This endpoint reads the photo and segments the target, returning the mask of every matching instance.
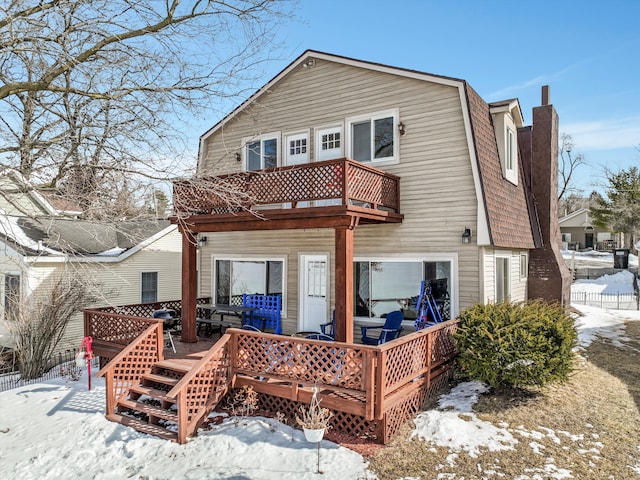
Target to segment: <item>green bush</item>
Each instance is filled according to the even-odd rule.
[[[483,381],[494,387],[511,387],[542,386],[549,382],[565,380],[571,372],[574,358],[573,350],[577,341],[577,334],[573,319],[566,313],[561,305],[536,300],[526,302],[477,305],[460,314],[461,324],[454,338],[459,352],[459,363],[465,376],[471,379]]]

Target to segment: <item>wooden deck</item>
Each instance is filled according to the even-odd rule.
[[[97,310],[87,310],[84,317],[88,335],[93,334],[96,355],[109,355],[111,359],[97,374],[105,377],[107,418],[143,431],[182,443],[197,432],[198,427],[225,396],[242,387],[250,386],[258,393],[260,410],[284,415],[292,424],[300,406],[310,403],[313,388],[317,386],[324,407],[333,411],[332,425],[336,430],[357,435],[365,435],[382,443],[388,442],[402,424],[417,413],[428,396],[445,384],[451,374],[455,352],[452,336],[459,322],[453,320],[413,333],[379,346],[372,346],[325,341],[248,331],[232,328],[222,336],[191,343],[175,342],[177,353],[167,352],[162,335],[162,323],[154,319],[130,316]],[[115,335],[116,326],[124,322],[130,331],[142,330],[130,343],[123,345],[94,336],[100,332],[109,332],[112,340],[121,341],[122,335]],[[141,313],[141,305],[132,308]]]

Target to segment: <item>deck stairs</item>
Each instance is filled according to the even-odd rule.
[[[170,390],[177,385],[181,378],[194,367],[202,355],[192,353],[188,358],[176,359],[165,359],[155,364],[149,373],[143,375],[139,384],[131,386],[127,396],[118,400],[115,412],[107,415],[107,419],[132,428],[140,432],[150,434],[167,440],[178,441],[178,416],[177,399],[167,396]],[[216,393],[218,402],[227,393],[228,385],[221,385]]]

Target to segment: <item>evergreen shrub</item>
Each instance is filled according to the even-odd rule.
[[[494,387],[517,388],[531,386],[542,386],[549,382],[566,380],[571,372],[574,358],[574,348],[577,343],[577,333],[573,318],[565,312],[560,304],[535,300],[525,302],[476,305],[466,310],[460,315],[461,323],[454,338],[459,352],[458,360],[464,375],[470,379],[483,381]]]

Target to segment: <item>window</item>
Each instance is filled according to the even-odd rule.
[[[506,142],[507,140],[506,147],[506,168],[508,171],[515,172],[515,136],[513,130],[507,127]]]
[[[335,159],[344,157],[343,150],[342,126],[337,126],[333,127],[318,129],[316,131],[316,160],[319,161]]]
[[[158,301],[158,272],[142,272],[141,279],[141,303],[150,303]]]
[[[5,320],[14,321],[18,319],[19,309],[21,300],[20,289],[21,280],[20,275],[10,274],[6,274],[4,284],[4,308]]]
[[[527,254],[523,253],[521,254],[520,255],[520,279],[526,279],[528,276],[528,258]]]
[[[451,261],[390,261],[354,261],[354,310],[355,316],[372,318],[377,317],[395,310],[402,309],[405,315],[405,320],[414,320],[418,315],[418,307],[417,303],[422,279],[432,284],[432,293],[444,319],[449,319],[451,315],[451,296],[452,274],[453,270]]]
[[[250,260],[218,259],[215,263],[215,303],[235,305],[242,305],[242,293],[274,295],[283,296],[284,286],[284,260],[274,260],[254,259]],[[285,308],[284,299],[281,307]]]
[[[509,266],[510,262],[508,257],[496,257],[495,262],[495,302],[498,303],[508,301],[510,297],[510,283]]]
[[[286,137],[286,165],[296,165],[306,163],[309,161],[308,146],[308,133],[300,133],[302,134],[288,135]]]
[[[278,148],[279,138],[277,134],[271,134],[256,138],[249,139],[245,143],[245,159],[246,169],[250,171],[260,170],[270,168],[274,168],[278,166]]]
[[[397,140],[396,136],[397,112],[386,112],[366,117],[356,117],[347,120],[348,130],[350,136],[348,157],[361,162],[374,162],[397,159]]]

